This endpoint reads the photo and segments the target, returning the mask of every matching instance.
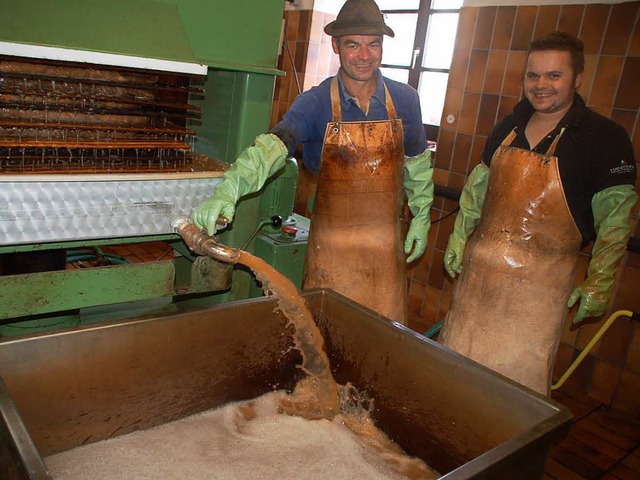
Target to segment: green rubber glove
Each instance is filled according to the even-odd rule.
[[[430,209],[434,199],[433,170],[431,163],[431,151],[426,149],[423,153],[414,157],[405,157],[404,172],[404,188],[410,210],[413,215],[405,241],[404,250],[405,254],[411,254],[405,261],[409,263],[420,257],[426,249],[427,239],[431,224],[430,217]]]
[[[223,181],[217,185],[212,196],[197,206],[192,216],[193,223],[199,228],[205,227],[210,235],[214,235],[216,231],[216,222],[219,216],[225,217],[230,223],[234,218],[236,202],[243,196],[260,190],[268,178],[284,166],[288,151],[284,143],[274,134],[262,134],[257,137],[253,145],[245,149],[237,159],[223,175]]]
[[[580,298],[580,304],[577,312],[573,319],[573,323],[577,324],[587,317],[601,316],[608,310],[616,271],[623,257],[630,234],[630,221],[631,211],[636,202],[637,196],[631,184],[610,187],[595,194],[592,200],[592,208],[597,236],[591,252],[591,258],[588,266],[587,277],[572,293],[567,303],[568,308],[573,307]]]
[[[478,224],[481,217],[481,211],[484,203],[485,195],[487,190],[490,170],[484,163],[480,163],[473,170],[469,176],[463,188],[459,202],[460,209],[455,222],[453,231],[449,238],[444,258],[445,269],[452,278],[461,272],[461,268],[463,256],[467,240]]]

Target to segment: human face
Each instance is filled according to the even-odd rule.
[[[537,112],[542,113],[561,113],[569,109],[573,102],[575,93],[581,82],[582,74],[575,75],[572,68],[570,52],[566,51],[548,50],[550,51],[534,51],[529,54],[524,83],[524,90],[526,97]]]
[[[375,77],[381,63],[382,53],[382,36],[347,35],[342,37],[332,38],[332,44],[334,53],[338,54],[340,59],[341,67],[348,78],[358,82],[366,82],[371,80]]]

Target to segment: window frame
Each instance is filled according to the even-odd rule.
[[[450,69],[422,67],[429,22],[432,14],[437,13],[455,13],[459,14],[461,7],[448,9],[432,9],[432,0],[420,0],[418,9],[397,9],[392,10],[386,9],[381,10],[383,14],[418,14],[411,61],[409,67],[402,65],[382,63],[380,67],[403,70],[408,70],[408,84],[417,90],[422,73],[427,72],[450,73]],[[424,124],[429,140],[435,140],[439,129],[439,125]]]

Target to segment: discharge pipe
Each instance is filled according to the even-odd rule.
[[[183,239],[189,248],[195,253],[199,255],[208,256],[225,263],[232,263],[234,264],[238,262],[241,254],[241,250],[236,248],[228,247],[219,243],[217,237],[208,235],[199,230],[189,219],[180,219],[174,223],[174,229]]]

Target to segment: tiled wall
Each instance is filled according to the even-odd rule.
[[[301,91],[305,91],[318,84],[327,77],[335,74],[339,67],[339,60],[333,53],[331,46],[331,38],[324,33],[323,29],[326,24],[335,19],[335,15],[317,11],[288,9],[284,14],[285,41],[278,62],[278,68],[287,74],[277,78],[274,95],[274,106],[272,112],[271,124],[275,125],[292,104],[294,99]]]
[[[638,111],[640,106],[640,1],[617,4],[469,7],[462,8],[435,161],[435,183],[460,191],[468,174],[477,164],[486,139],[496,121],[508,113],[520,97],[527,48],[532,38],[559,29],[578,35],[585,43],[586,67],[580,92],[592,109],[615,120],[626,128],[633,140],[636,161],[640,160],[640,124]],[[618,318],[570,379],[571,385],[608,404],[612,404],[640,416],[640,325],[625,318]],[[426,256],[410,271],[410,308],[414,329],[424,330],[446,316],[453,284],[442,268],[444,252],[456,215],[446,216],[458,206],[456,201],[437,198],[432,213],[433,223]],[[640,312],[640,254],[628,252],[614,289],[615,294],[611,312],[622,309]],[[556,376],[561,375],[605,321],[587,323],[573,330],[569,319],[563,337],[555,370]],[[582,254],[578,282],[584,277],[589,257],[587,248]],[[634,211],[633,230],[635,236],[640,237],[637,205]],[[449,115],[454,116],[451,124],[446,120]]]
[[[467,175],[478,162],[486,137],[497,120],[510,112],[520,97],[526,50],[531,39],[556,29],[564,30],[579,36],[585,42],[586,66],[581,93],[591,108],[623,125],[632,137],[636,158],[640,161],[640,121],[638,117],[640,102],[640,47],[639,2],[618,4],[464,7],[462,11],[435,160],[435,183],[461,191]],[[567,383],[602,401],[640,416],[640,397],[636,392],[640,387],[640,327],[624,317],[614,323]],[[453,284],[443,268],[444,251],[456,217],[450,214],[457,206],[457,202],[437,197],[432,212],[433,223],[426,254],[408,271],[410,326],[422,333],[446,316]],[[286,33],[301,87],[304,91],[337,71],[338,63],[321,28],[336,16],[321,12],[285,10]],[[640,311],[640,254],[628,253],[619,274],[612,311],[622,309]],[[605,321],[601,320],[572,330],[568,324],[561,343],[556,370],[557,379]],[[272,121],[277,122],[298,93],[287,50],[280,57],[279,68],[288,73],[277,80]],[[306,200],[315,183],[313,177],[301,168],[296,205],[296,213],[306,214]],[[637,205],[634,214],[634,236],[640,237]],[[581,277],[586,270],[588,257],[586,249],[581,258]],[[447,115],[453,115],[454,123],[446,123]]]
[[[339,67],[339,60],[332,50],[330,37],[323,32],[324,26],[335,19],[336,15],[320,11],[288,9],[284,13],[284,24],[286,40],[283,44],[282,52],[279,57],[278,68],[287,74],[282,77],[278,77],[276,81],[271,121],[272,126],[278,122],[289,108],[300,91],[305,91],[320,83],[329,76],[335,75]],[[302,215],[310,216],[306,203],[315,190],[317,177],[306,170],[299,160],[299,178],[294,211]],[[296,158],[301,159],[301,153],[297,152]]]

